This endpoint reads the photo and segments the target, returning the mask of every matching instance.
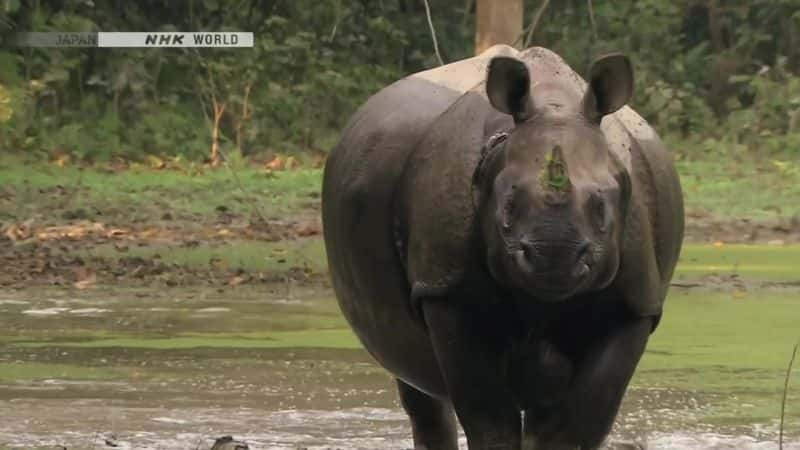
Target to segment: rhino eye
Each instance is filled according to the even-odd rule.
[[[511,228],[511,220],[513,216],[514,208],[514,201],[516,190],[516,186],[512,185],[508,194],[507,193],[504,199],[502,218],[502,225],[504,230],[508,232]]]
[[[606,203],[600,190],[591,195],[589,203],[589,212],[595,225],[601,232],[605,232],[608,225]]]

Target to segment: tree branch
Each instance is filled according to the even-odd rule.
[[[597,42],[597,32],[595,20],[592,0],[587,0],[587,3],[592,33],[593,38],[593,42]]]
[[[335,0],[335,5],[336,15],[335,22],[330,35],[328,39],[329,42],[333,42],[336,35],[337,31],[341,18],[341,0]]]
[[[527,48],[531,44],[534,33],[542,17],[550,2],[550,0],[543,0],[540,6],[537,10],[533,18],[531,23],[528,28],[527,36],[523,44],[523,48]]]
[[[463,14],[461,27],[465,27],[466,26],[468,19],[470,13],[473,5],[474,0],[465,0],[464,14]]]
[[[787,400],[789,381],[791,374],[793,365],[798,349],[800,346],[800,341],[794,346],[794,348],[787,369],[785,378],[782,398],[780,422],[779,433],[779,450],[783,450],[784,425],[785,415],[785,408]]]
[[[435,30],[432,21],[430,8],[428,0],[423,0],[426,12],[427,19],[432,39],[435,52],[440,65],[444,65],[442,57],[439,50],[438,43]]]

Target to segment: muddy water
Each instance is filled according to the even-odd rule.
[[[325,449],[330,448],[399,449],[411,447],[409,426],[396,400],[392,380],[360,349],[342,321],[328,288],[320,284],[312,286],[239,287],[222,292],[202,290],[148,291],[102,287],[85,290],[30,290],[0,294],[0,448],[106,448],[107,441],[121,448],[152,449],[208,449],[218,436],[231,435],[248,443],[252,449]],[[777,412],[772,385],[744,394],[736,384],[725,385],[689,386],[681,382],[694,376],[677,362],[661,363],[658,359],[643,365],[643,375],[629,392],[614,434],[614,440],[639,440],[652,449],[777,449]],[[747,401],[760,412],[766,404],[768,413],[739,413],[730,407]],[[800,413],[790,413],[790,436],[798,437]],[[672,352],[664,342],[654,342],[655,352]],[[775,367],[766,367],[759,373],[776,376]],[[796,438],[785,449],[800,449]],[[800,410],[800,404],[794,396],[794,411]]]

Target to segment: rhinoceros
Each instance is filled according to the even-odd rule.
[[[630,59],[617,53],[596,58],[587,71],[588,84],[552,51],[540,47],[519,51],[507,46],[495,46],[478,56],[408,76],[379,91],[356,111],[328,158],[324,173],[322,200],[323,229],[332,283],[342,312],[366,350],[396,378],[401,403],[410,418],[415,449],[457,449],[457,421],[462,426],[470,449],[520,449],[524,442],[538,449],[590,449],[601,445],[611,429],[624,394],[652,332],[656,329],[683,239],[684,217],[681,188],[671,155],[654,130],[627,105],[633,93],[634,77]]]

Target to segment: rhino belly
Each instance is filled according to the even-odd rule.
[[[329,268],[334,289],[342,312],[365,347],[383,366],[408,383],[432,394],[442,395],[443,384],[427,333],[410,311],[409,288],[404,265],[400,259],[395,243],[393,196],[407,158],[431,122],[459,97],[459,93],[423,80],[405,79],[376,94],[356,114],[327,160],[323,183],[323,225]]]

